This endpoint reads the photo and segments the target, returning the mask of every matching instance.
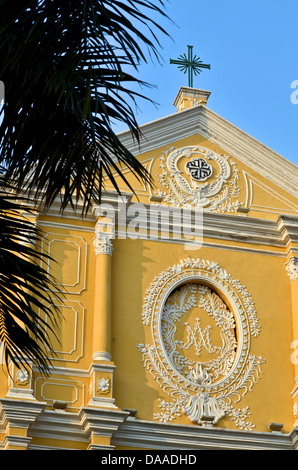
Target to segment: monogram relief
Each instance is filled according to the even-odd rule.
[[[170,363],[184,378],[201,385],[209,385],[217,383],[229,373],[235,361],[237,350],[237,341],[236,326],[234,317],[218,294],[207,286],[194,282],[180,286],[170,295],[165,304],[162,314],[162,333],[163,343]]]
[[[253,301],[246,288],[215,263],[191,258],[181,262],[158,275],[147,292],[143,310],[143,324],[151,330],[152,344],[138,344],[145,368],[149,370],[157,382],[172,399],[168,402],[161,399],[159,404],[160,412],[154,414],[154,418],[164,422],[172,421],[184,414],[193,422],[202,425],[213,425],[224,417],[231,419],[242,429],[251,430],[254,426],[248,418],[250,412],[248,407],[236,408],[232,402],[241,400],[259,377],[264,359],[251,354],[250,349],[251,338],[259,336],[260,328]]]

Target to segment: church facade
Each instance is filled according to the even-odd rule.
[[[63,317],[58,340],[53,338],[53,366],[48,377],[43,377],[32,363],[31,373],[11,366],[11,378],[0,371],[0,444],[2,450],[132,450],[254,450],[259,449],[296,450],[298,446],[298,174],[296,166],[218,115],[207,106],[210,92],[182,86],[174,102],[176,109],[173,114],[142,126],[143,138],[139,149],[128,132],[120,133],[121,140],[143,164],[151,176],[154,184],[149,186],[124,170],[125,175],[135,190],[135,195],[120,183],[121,198],[106,181],[102,204],[93,208],[84,220],[70,211],[60,215],[58,204],[35,220],[44,234],[40,248],[57,261],[45,266],[59,281],[66,296],[61,307]]]

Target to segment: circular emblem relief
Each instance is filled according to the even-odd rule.
[[[197,181],[204,181],[208,179],[212,174],[212,168],[204,159],[200,158],[194,158],[186,164],[186,169],[193,179]]]
[[[158,383],[171,397],[171,402],[160,401],[160,412],[153,417],[162,421],[170,421],[184,414],[193,422],[200,424],[216,423],[226,415],[243,429],[253,429],[253,424],[246,418],[250,414],[248,408],[236,409],[233,405],[233,399],[240,400],[256,381],[261,371],[262,357],[253,356],[250,352],[251,338],[259,335],[259,324],[252,298],[240,281],[233,279],[228,273],[213,262],[190,258],[168,269],[157,276],[147,292],[143,310],[143,323],[151,330],[152,344],[138,344],[145,366],[151,373]]]

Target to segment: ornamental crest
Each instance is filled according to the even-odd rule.
[[[204,181],[208,179],[211,175],[212,173],[212,168],[204,159],[200,158],[194,158],[185,165],[186,169],[193,179],[197,181]]]
[[[138,344],[145,368],[149,370],[157,382],[170,397],[170,401],[160,400],[160,411],[154,415],[154,419],[164,422],[169,422],[184,414],[193,422],[201,425],[214,424],[224,417],[230,418],[242,429],[251,430],[254,426],[248,419],[249,407],[236,408],[235,403],[241,400],[252,387],[259,377],[264,359],[251,354],[250,345],[252,338],[259,336],[260,328],[253,300],[242,284],[213,262],[189,258],[166,270],[156,277],[147,292],[142,314],[144,324],[151,332],[152,344]]]
[[[239,177],[238,175],[239,171],[234,161],[227,155],[220,155],[206,148],[197,146],[189,146],[178,149],[171,148],[164,152],[160,159],[160,166],[161,172],[157,177],[163,189],[158,193],[164,200],[172,205],[180,207],[191,207],[204,208],[216,212],[235,212],[240,204],[238,200],[235,200],[239,193],[239,188],[237,184]]]

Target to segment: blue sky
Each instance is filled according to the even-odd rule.
[[[181,86],[187,86],[187,75],[183,74],[175,65],[170,65],[170,58],[175,59],[187,50],[187,44],[195,46],[193,51],[204,63],[211,64],[211,70],[203,70],[201,74],[194,79],[194,87],[212,91],[207,105],[215,112],[289,160],[298,165],[298,104],[293,104],[290,97],[295,90],[291,88],[291,83],[298,79],[298,34],[297,30],[298,8],[298,0],[251,0],[247,2],[239,0],[167,0],[167,12],[175,25],[166,20],[162,23],[173,39],[170,39],[160,34],[162,63],[151,62],[141,65],[137,77],[152,84],[155,88],[142,90],[147,96],[158,103],[158,108],[142,100],[138,101],[137,121],[142,124],[176,112],[173,102]]]

